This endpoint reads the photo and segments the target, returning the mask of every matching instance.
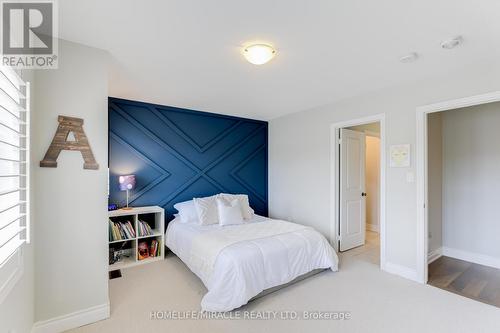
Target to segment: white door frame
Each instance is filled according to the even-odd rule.
[[[427,283],[428,279],[428,212],[426,207],[428,207],[428,199],[427,194],[428,183],[427,146],[428,142],[427,123],[427,114],[456,109],[490,103],[500,101],[500,91],[479,95],[446,101],[428,105],[417,107],[416,112],[416,128],[417,126],[416,151],[417,183],[417,277],[420,283]]]
[[[380,259],[381,269],[385,270],[386,256],[386,208],[385,204],[386,200],[386,182],[385,178],[386,170],[386,143],[385,120],[385,114],[378,114],[376,115],[339,122],[331,124],[330,129],[330,216],[331,234],[330,238],[333,246],[338,252],[339,224],[339,200],[340,194],[339,163],[340,159],[339,132],[341,128],[348,127],[376,122],[380,122],[380,206],[379,210],[380,218]]]

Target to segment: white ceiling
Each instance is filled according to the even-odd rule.
[[[267,120],[283,115],[311,108],[385,87],[434,76],[461,68],[488,59],[500,56],[500,1],[496,0],[278,0],[213,0],[181,0],[175,1],[155,0],[59,0],[60,34],[61,38],[108,50],[113,58],[113,68],[110,82],[110,95],[161,104]],[[240,54],[241,46],[248,41],[270,42],[278,49],[278,55],[269,64],[258,66],[248,64]],[[464,44],[455,50],[440,49],[440,41],[456,35],[464,36]],[[416,63],[403,64],[398,61],[399,57],[414,50],[422,56]]]

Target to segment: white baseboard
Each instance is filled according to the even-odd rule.
[[[44,321],[36,322],[33,327],[32,333],[56,333],[63,332],[67,330],[75,328],[109,318],[110,314],[110,305],[107,303],[71,313]]]
[[[496,268],[500,268],[500,259],[486,255],[456,249],[447,247],[443,247],[442,255],[462,260],[482,265]]]
[[[418,275],[416,269],[412,269],[408,267],[388,262],[386,262],[383,268],[383,270],[389,273],[394,274],[413,281],[420,282],[418,278]]]
[[[441,257],[443,254],[443,248],[441,247],[433,251],[431,251],[428,255],[428,264],[430,264]]]
[[[370,231],[379,233],[379,225],[372,224],[368,224],[367,222],[366,227],[366,229]]]

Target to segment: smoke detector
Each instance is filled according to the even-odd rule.
[[[415,62],[418,58],[419,57],[418,53],[414,52],[410,53],[399,58],[400,62],[405,63],[410,63]]]
[[[458,36],[441,42],[441,47],[444,49],[452,49],[462,44],[463,42],[463,38],[462,36]]]

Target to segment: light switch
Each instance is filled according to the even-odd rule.
[[[413,171],[410,171],[406,173],[406,179],[408,183],[414,183],[415,181],[415,176]]]

